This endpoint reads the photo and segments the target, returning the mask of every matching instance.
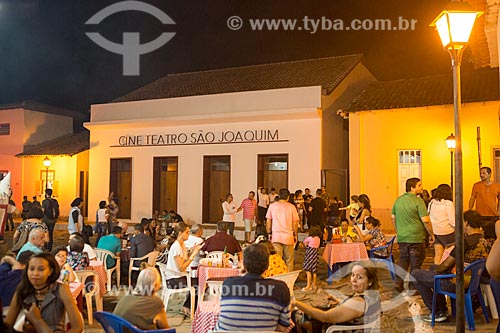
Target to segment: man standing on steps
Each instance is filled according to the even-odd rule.
[[[42,208],[44,212],[44,217],[43,215],[42,221],[47,225],[49,234],[49,241],[45,246],[48,251],[52,251],[53,239],[53,234],[56,222],[59,216],[59,205],[56,199],[52,198],[53,190],[51,189],[45,189],[45,198],[42,202]]]

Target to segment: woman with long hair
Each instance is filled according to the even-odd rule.
[[[177,240],[170,246],[167,263],[167,269],[174,272],[185,272],[200,250],[202,245],[203,244],[198,244],[193,247],[189,253],[184,243],[189,238],[190,228],[185,222],[179,222],[174,229],[173,237]],[[167,285],[169,289],[184,288],[187,284],[187,280],[186,276],[182,276],[179,274],[172,273],[167,280]],[[190,314],[190,308],[191,304],[189,295],[188,294],[183,306],[183,311],[185,315]]]
[[[37,333],[65,332],[74,333],[79,333],[83,331],[83,319],[72,296],[68,286],[58,282],[60,272],[59,265],[53,255],[49,253],[41,253],[32,256],[29,260],[27,265],[23,273],[23,277],[16,290],[5,323],[11,330],[18,316],[23,311],[26,317],[26,321],[23,331],[29,331],[28,324],[36,328]],[[71,327],[67,332],[65,329],[65,318],[67,313]]]
[[[435,236],[434,249],[435,249],[434,264],[440,264],[444,249],[449,245],[455,243],[455,209],[452,200],[453,195],[451,187],[447,184],[440,184],[434,192],[433,197],[428,206],[428,211],[432,226],[433,232]]]
[[[365,194],[360,194],[358,200],[359,209],[358,213],[355,218],[351,221],[353,224],[358,226],[362,233],[364,235],[368,234],[368,231],[365,226],[365,219],[370,216],[371,216],[371,203],[369,197]]]
[[[378,278],[376,272],[376,268],[370,264],[370,262],[361,261],[355,263],[352,267],[350,282],[351,282],[351,287],[354,292],[352,296],[347,298],[338,305],[333,308],[326,310],[319,309],[300,301],[295,301],[295,306],[301,310],[307,315],[312,318],[311,325],[314,332],[319,332],[323,323],[336,324],[353,324],[351,325],[367,324],[378,319],[380,315],[381,308]]]

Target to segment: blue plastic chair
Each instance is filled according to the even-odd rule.
[[[94,312],[94,317],[102,326],[106,333],[123,333],[129,331],[135,333],[175,333],[177,329],[173,328],[166,329],[148,330],[142,330],[130,323],[124,319],[118,316],[108,312]],[[125,332],[124,328],[129,329]]]
[[[393,247],[396,236],[393,236],[391,240],[385,245],[380,247],[373,248],[369,250],[369,256],[372,261],[377,261],[386,263],[392,279],[394,281],[396,280],[394,264],[393,253]],[[388,253],[387,257],[383,258],[376,257],[375,252],[376,251],[385,250],[383,249],[387,249]]]
[[[480,287],[480,281],[481,275],[485,269],[485,259],[481,259],[473,262],[464,269],[464,274],[471,270],[471,279],[468,287],[464,295],[466,320],[470,331],[475,331],[474,314],[472,306],[472,296],[476,295],[481,306],[483,314],[487,322],[489,323],[489,319],[487,311]],[[439,294],[448,295],[451,299],[453,316],[455,313],[455,305],[456,293],[442,290],[441,285],[441,280],[456,278],[456,274],[446,274],[444,275],[438,275],[434,276],[434,292],[432,306],[432,311],[431,326],[433,327],[435,323],[435,317],[436,295]]]

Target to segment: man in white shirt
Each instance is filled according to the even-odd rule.
[[[222,221],[226,222],[227,225],[229,230],[229,234],[233,237],[236,217],[236,213],[240,211],[242,209],[238,209],[235,203],[234,203],[232,194],[227,194],[226,197],[226,201],[222,202],[223,214],[224,212]]]

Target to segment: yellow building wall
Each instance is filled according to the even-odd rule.
[[[393,230],[389,215],[393,203],[398,195],[398,149],[421,149],[423,187],[429,191],[444,183],[450,183],[450,154],[444,139],[454,131],[453,105],[414,108],[368,111],[349,114],[350,142],[350,176],[351,194],[366,193],[371,199],[373,215],[381,220],[383,230]],[[482,165],[493,167],[494,163],[493,148],[500,147],[499,114],[500,101],[493,102],[463,104],[461,118],[462,130],[464,209],[468,209],[468,204],[473,183],[479,181],[479,173],[476,128],[481,127],[481,147]]]
[[[88,152],[84,152],[71,157],[67,156],[48,156],[52,161],[49,171],[54,171],[56,184],[54,190],[54,196],[59,202],[61,218],[68,215],[70,210],[70,204],[78,195],[78,183],[79,179],[77,169],[77,162],[79,155],[87,155],[87,165],[86,169],[88,170]],[[23,158],[24,169],[23,178],[23,195],[27,195],[29,200],[36,194],[40,202],[44,199],[44,188],[42,189],[41,181],[45,181],[45,168],[42,162],[45,156],[39,156],[35,157],[27,157]],[[19,202],[18,207],[19,209],[21,201]]]

